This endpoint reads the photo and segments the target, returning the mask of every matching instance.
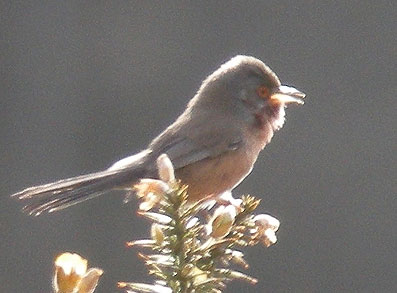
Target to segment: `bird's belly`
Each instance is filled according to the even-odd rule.
[[[250,172],[258,154],[257,152],[253,153],[244,148],[242,150],[230,151],[213,158],[209,158],[184,167],[176,170],[176,176],[184,183],[188,185],[189,199],[194,201],[210,195],[217,195],[232,189],[242,181]]]

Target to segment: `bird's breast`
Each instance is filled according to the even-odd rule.
[[[260,132],[246,131],[243,135],[243,143],[240,148],[223,153],[215,157],[205,159],[176,170],[176,176],[184,183],[188,185],[189,196],[192,201],[197,200],[210,195],[217,195],[234,188],[250,173],[257,158],[259,153],[268,141],[269,137]]]

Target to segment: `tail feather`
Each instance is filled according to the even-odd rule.
[[[44,196],[48,194],[48,193],[55,194],[59,192],[64,192],[69,189],[73,189],[79,186],[84,186],[90,184],[93,180],[97,180],[104,177],[109,176],[110,171],[104,171],[102,172],[98,172],[65,179],[50,183],[37,186],[30,187],[11,195],[11,197],[15,197],[21,200],[33,198],[36,198],[40,196]]]
[[[143,177],[144,173],[143,169],[133,168],[135,169],[109,170],[61,180],[51,183],[28,188],[11,196],[23,200],[30,200],[33,202],[24,206],[23,210],[31,215],[37,216],[44,212],[52,212],[60,210],[98,196],[109,190],[119,188],[124,188],[133,185],[138,179]]]

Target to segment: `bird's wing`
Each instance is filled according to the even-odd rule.
[[[211,121],[202,121],[206,123],[198,123],[192,127],[186,127],[177,125],[168,129],[156,139],[152,143],[149,147],[153,154],[159,154],[166,153],[170,158],[176,170],[185,166],[207,158],[215,157],[225,152],[237,150],[242,146],[243,142],[240,131],[231,127],[230,124],[212,124]]]

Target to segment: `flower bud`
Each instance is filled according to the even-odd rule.
[[[220,206],[215,210],[214,214],[210,220],[208,224],[208,232],[212,237],[217,238],[222,238],[229,234],[237,214],[236,211],[236,207],[232,205],[227,206]]]
[[[163,243],[164,239],[165,238],[164,233],[159,224],[154,223],[151,227],[151,235],[152,239],[156,242],[157,245],[161,245]]]
[[[227,251],[230,255],[231,260],[236,263],[242,266],[246,269],[250,266],[248,264],[244,259],[244,254],[240,251],[228,249]]]
[[[165,182],[171,182],[175,181],[175,177],[173,164],[172,163],[167,154],[161,154],[157,159],[157,165],[159,176],[160,179]]]

